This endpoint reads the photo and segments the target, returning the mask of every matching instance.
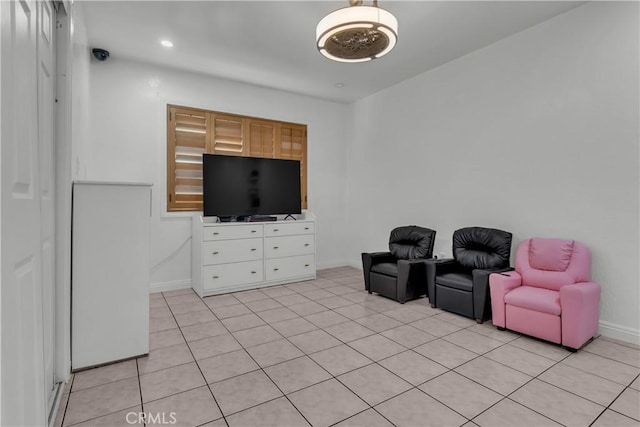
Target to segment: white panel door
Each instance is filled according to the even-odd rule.
[[[55,183],[54,164],[54,130],[55,46],[54,42],[56,13],[50,1],[38,1],[37,5],[38,9],[38,27],[36,31],[38,55],[37,71],[38,75],[38,127],[40,190],[42,277],[43,306],[44,372],[45,389],[48,414],[51,410],[55,399],[56,384],[54,370],[55,340],[55,268],[54,213],[55,209],[54,196]]]
[[[2,58],[2,124],[1,170],[2,204],[2,263],[1,267],[2,285],[1,335],[2,339],[2,417],[0,424],[9,426],[46,426],[43,341],[42,265],[40,163],[39,159],[38,122],[37,10],[38,4],[32,0],[18,0],[0,3],[2,10],[2,45],[0,51]]]

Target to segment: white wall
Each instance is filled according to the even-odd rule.
[[[92,136],[92,130],[90,126],[90,102],[91,98],[90,81],[90,51],[82,8],[74,6],[71,9],[71,107],[71,172],[72,180],[86,180],[87,165],[91,156],[87,146]]]
[[[345,190],[346,158],[344,135],[346,106],[293,94],[120,59],[117,52],[111,52],[111,58],[103,63],[92,60],[90,70],[89,136],[84,145],[87,163],[85,178],[89,180],[106,180],[150,182],[154,183],[153,198],[151,273],[152,287],[157,289],[190,284],[191,219],[183,214],[166,214],[166,107],[168,103],[306,124],[308,128],[308,209],[317,216],[317,266],[343,265],[346,256],[344,237],[346,210]]]
[[[350,233],[350,262],[358,266],[360,251],[384,250],[391,227],[404,224],[418,224],[438,230],[435,252],[451,252],[451,234],[457,228],[476,225],[500,228],[514,232],[514,245],[531,236],[565,237],[585,242],[593,251],[593,279],[602,285],[601,331],[621,338],[638,340],[639,327],[639,212],[638,3],[589,3],[478,51],[355,103],[349,117],[353,127],[348,130],[348,221]]]

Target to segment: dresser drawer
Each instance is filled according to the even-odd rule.
[[[263,239],[259,238],[251,239],[226,240],[218,241],[211,241],[203,242],[203,250],[202,259],[203,265],[219,264],[233,262],[239,262],[257,260],[263,259]]]
[[[300,255],[312,254],[315,252],[314,235],[293,235],[295,236],[271,237],[265,238],[265,252],[266,258],[272,258],[293,256]]]
[[[203,282],[204,290],[208,291],[226,287],[260,282],[264,280],[263,261],[251,261],[228,264],[224,264],[207,266],[203,268]]]
[[[206,241],[218,240],[237,239],[261,237],[263,236],[263,225],[261,224],[256,225],[248,224],[243,224],[241,225],[207,226],[203,227],[203,240]]]
[[[265,224],[265,236],[282,236],[291,235],[314,234],[314,222],[303,222],[297,221],[295,222],[284,223],[270,224]]]
[[[298,256],[285,258],[270,259],[265,261],[266,279],[267,281],[280,280],[290,278],[307,276],[311,276],[315,274],[315,266],[314,255],[306,255],[302,256]]]

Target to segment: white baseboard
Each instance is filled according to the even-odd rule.
[[[151,293],[163,292],[175,290],[191,288],[191,279],[185,279],[183,280],[171,281],[165,282],[151,283],[149,291]]]
[[[317,271],[318,270],[327,269],[341,267],[348,265],[344,260],[334,260],[330,261],[327,261],[319,263],[316,264]]]
[[[604,321],[599,321],[599,332],[602,336],[630,343],[637,345],[640,345],[640,330]]]
[[[361,270],[363,269],[362,262],[361,260],[356,261],[350,260],[349,262],[348,260],[346,265],[347,265],[356,269]]]
[[[362,270],[362,266],[360,261],[340,260],[338,261],[333,261],[318,263],[316,268],[319,270],[332,268],[343,267],[347,266]]]

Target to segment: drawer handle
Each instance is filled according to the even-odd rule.
[[[258,231],[255,230],[251,230],[251,233],[255,233]]]
[[[279,268],[274,268],[273,271],[279,271]]]
[[[278,232],[280,230],[278,229],[273,229],[274,232]]]
[[[303,266],[308,267],[310,266],[310,264],[306,264]]]
[[[220,253],[217,251],[215,251],[211,254],[216,255]]]
[[[215,276],[214,274],[213,279],[217,279],[220,277],[216,275]]]
[[[275,246],[274,245],[273,249],[279,249],[279,247]]]
[[[255,271],[251,271],[251,274],[255,274],[258,272]]]
[[[309,230],[309,227],[305,227],[304,230]]]
[[[309,243],[304,243],[306,244],[303,246],[307,247],[311,245]]]
[[[213,235],[219,235],[219,233],[218,232],[214,232]]]
[[[251,251],[255,251],[258,249],[255,248],[251,248]]]

